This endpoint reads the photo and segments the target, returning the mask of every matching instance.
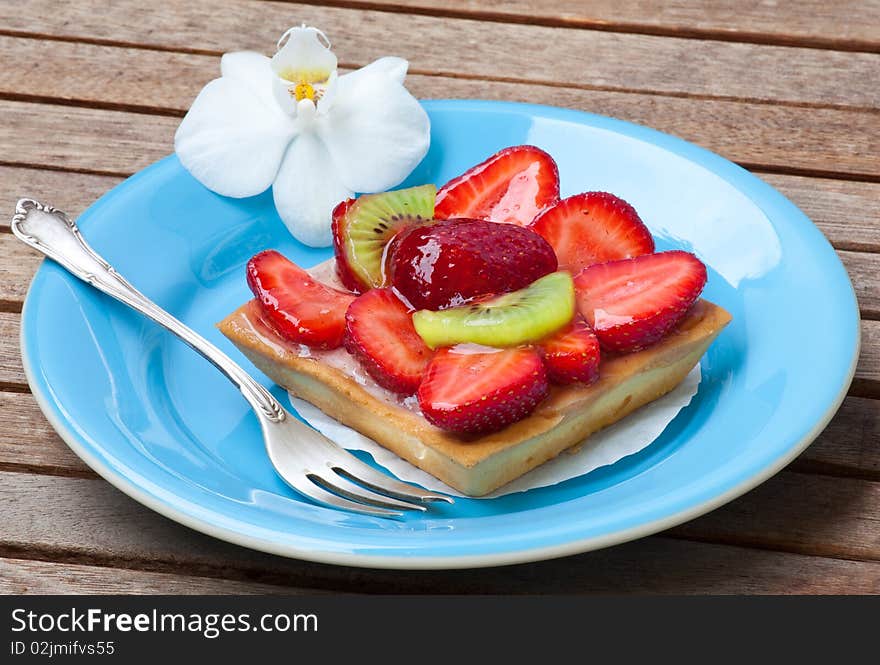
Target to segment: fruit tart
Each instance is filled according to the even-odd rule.
[[[255,297],[220,322],[219,328],[260,370],[286,389],[468,496],[486,495],[666,393],[683,380],[731,318],[723,308],[699,298],[708,276],[702,261],[686,251],[656,252],[651,234],[632,205],[607,192],[586,192],[560,200],[558,168],[551,156],[534,146],[511,146],[437,189],[429,185],[363,196],[340,203],[333,212],[334,259],[305,271],[272,249],[257,254],[247,263],[247,282]]]

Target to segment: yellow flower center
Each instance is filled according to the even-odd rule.
[[[317,95],[315,89],[311,84],[304,82],[299,82],[294,88],[290,89],[291,96],[293,96],[298,101],[305,99],[315,101]]]
[[[281,71],[280,75],[285,81],[296,84],[288,87],[288,92],[297,102],[306,99],[316,102],[322,97],[326,85],[329,80],[330,73],[322,70],[298,70],[291,68],[287,68]]]

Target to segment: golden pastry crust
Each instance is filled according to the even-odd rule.
[[[553,386],[550,395],[531,415],[501,431],[470,439],[433,427],[421,414],[376,396],[344,372],[314,357],[302,357],[295,348],[286,345],[262,322],[255,301],[248,302],[218,324],[219,329],[267,376],[299,397],[470,497],[485,495],[520,476],[601,429],[672,390],[687,375],[732,317],[725,309],[700,299],[677,328],[655,345],[640,352],[602,359],[599,379],[591,385]]]

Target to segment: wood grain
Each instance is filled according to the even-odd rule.
[[[842,261],[852,282],[859,304],[862,317],[872,319],[880,319],[880,254],[844,251],[839,251],[838,255]]]
[[[6,149],[7,164],[91,172],[100,175],[127,176],[172,152],[172,138],[178,123],[178,118],[60,106],[0,101],[0,114],[5,120],[0,126],[0,142]]]
[[[31,198],[51,204],[76,218],[99,197],[121,182],[122,177],[92,175],[59,171],[52,171],[39,168],[29,168],[0,165],[0,231],[8,231],[10,221],[16,200],[24,197]]]
[[[482,83],[459,79],[409,76],[409,90],[421,98],[481,98],[508,101],[528,101],[545,103],[617,117],[664,131],[701,145],[747,167],[799,175],[835,176],[880,181],[880,165],[874,157],[880,149],[880,114],[853,111],[775,107],[736,102],[704,101],[502,83]],[[6,122],[0,127],[0,139],[7,148],[5,163],[126,176],[173,151],[173,136],[180,118],[47,104],[8,101],[0,101],[0,110]],[[63,133],[58,132],[59,125],[66,127]]]
[[[30,470],[42,473],[50,473],[84,477],[97,477],[94,473],[71,451],[53,429],[40,410],[33,396],[29,393],[0,392],[0,413],[2,420],[0,427],[0,468],[5,469]]]
[[[861,321],[861,351],[851,392],[861,396],[869,396],[875,398],[880,398],[880,349],[880,322],[872,321]]]
[[[12,309],[19,312],[31,279],[42,260],[42,255],[23,243],[10,233],[2,233],[0,237],[0,302],[7,310]]]
[[[880,593],[880,566],[877,562],[851,561],[654,537],[609,549],[552,561],[490,569],[436,572],[356,569],[283,559],[220,542],[180,526],[140,506],[100,480],[0,473],[0,496],[7,516],[0,524],[0,551],[5,557],[22,558],[22,553],[65,563],[90,562],[116,566],[285,585],[305,590],[354,590],[369,593],[793,593]]]
[[[779,474],[738,499],[711,513],[673,529],[672,534],[716,542],[728,542],[821,556],[869,560],[880,560],[880,483],[791,472]]]
[[[880,186],[870,183],[845,181],[774,174],[762,174],[758,176],[773,186],[795,203],[823,232],[836,248],[879,252],[880,248]]]
[[[523,22],[675,36],[687,35],[763,43],[796,44],[845,50],[880,50],[880,4],[875,0],[837,0],[833,3],[816,0],[777,3],[760,0],[748,0],[732,3],[714,0],[680,0],[646,4],[643,0],[590,0],[555,0],[551,3],[535,0],[495,0],[490,4],[476,0],[366,0],[344,0],[338,3],[332,0],[319,3],[400,11],[423,12],[432,15],[460,16],[482,20]]]
[[[14,387],[24,387],[26,383],[19,347],[20,314],[11,312],[0,312],[0,386],[7,388],[4,384],[10,384]]]
[[[65,564],[9,558],[0,558],[0,594],[28,595],[39,594],[116,594],[135,595],[158,594],[191,595],[220,595],[224,594],[245,595],[257,594],[261,595],[296,594],[295,588],[193,576],[181,573],[162,573],[72,564]]]
[[[880,400],[862,398],[850,396],[845,399],[840,409],[824,431],[790,467],[798,470],[837,474],[844,473],[851,473],[880,482],[880,448],[877,444],[880,439]]]
[[[147,46],[159,49],[217,53],[240,49],[269,50],[286,26],[302,22],[326,28],[342,63],[359,66],[390,52],[408,59],[415,71],[470,77],[530,81],[572,86],[808,104],[877,108],[880,103],[880,88],[861,83],[872,79],[880,66],[880,55],[690,39],[513,24],[494,23],[490,29],[480,21],[269,2],[229,2],[221,8],[208,0],[197,0],[158,7],[129,0],[108,4],[95,0],[81,0],[59,5],[49,0],[33,0],[23,5],[0,4],[0,22],[6,33],[54,36],[68,40]],[[392,40],[394,48],[389,50],[389,35],[408,36]]]

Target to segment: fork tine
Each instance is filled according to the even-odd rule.
[[[307,475],[293,477],[279,474],[284,481],[294,490],[317,503],[334,508],[381,517],[402,517],[403,513],[398,510],[394,510],[375,505],[369,505],[351,500],[330,491],[312,481]]]
[[[321,474],[310,472],[306,474],[312,481],[322,486],[329,491],[339,494],[348,499],[386,508],[408,510],[425,511],[426,507],[421,504],[404,501],[376,492],[368,488],[350,481],[346,476],[333,473],[334,469],[328,464],[327,472]]]
[[[424,502],[441,501],[453,504],[454,500],[448,496],[428,491],[411,484],[400,481],[385,474],[352,455],[350,459],[345,459],[345,465],[330,463],[331,468],[338,474],[376,491],[404,500],[411,500]]]

